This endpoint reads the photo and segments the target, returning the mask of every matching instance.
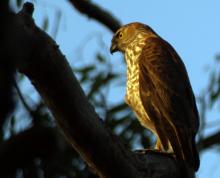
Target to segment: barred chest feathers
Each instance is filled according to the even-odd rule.
[[[126,91],[126,95],[125,99],[128,105],[134,109],[135,109],[137,104],[140,99],[139,92],[139,72],[138,57],[139,57],[141,53],[141,49],[138,47],[132,47],[137,49],[135,50],[131,48],[128,48],[125,52],[125,58],[127,65],[127,76]]]
[[[154,131],[155,130],[153,125],[148,116],[142,104],[139,91],[139,64],[138,59],[142,51],[141,51],[143,46],[145,45],[145,40],[144,40],[135,43],[135,42],[128,46],[126,50],[125,51],[125,58],[127,65],[127,75],[126,92],[125,101],[132,109],[135,113],[138,119],[143,126],[148,128],[152,131]]]

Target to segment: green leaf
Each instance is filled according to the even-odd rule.
[[[80,68],[77,68],[73,69],[75,73],[76,72],[83,74],[86,74],[94,70],[95,68],[95,66],[93,65],[88,65],[88,66]]]
[[[49,20],[48,17],[45,17],[44,21],[43,22],[42,29],[45,31],[49,30],[48,29],[49,24]]]
[[[120,104],[115,106],[108,110],[110,111],[107,111],[111,114],[117,113],[124,110],[128,108],[127,104],[123,102]]]
[[[23,80],[25,77],[25,75],[23,74],[19,74],[18,76],[18,80],[19,82]]]
[[[216,58],[215,58],[218,63],[220,60],[220,54],[216,55]]]
[[[90,80],[91,76],[90,78],[92,72],[95,70],[95,66],[93,65],[88,65],[88,66],[80,68],[76,68],[72,70],[80,75],[80,83],[82,83]]]
[[[95,77],[94,80],[93,85],[92,83],[91,88],[88,94],[88,98],[91,98],[94,93],[99,90],[102,85],[103,87],[104,81],[103,83],[104,79],[102,73],[101,73]]]
[[[96,58],[100,63],[104,63],[106,60],[105,58],[102,54],[98,53],[97,52]]]
[[[114,79],[118,77],[120,75],[117,74],[109,73],[105,79],[105,83],[109,82],[109,81]]]
[[[15,134],[16,118],[14,117],[16,116],[12,116],[10,120],[10,134],[13,135]]]
[[[23,2],[23,0],[16,0],[16,4],[18,7],[22,7],[21,6]]]

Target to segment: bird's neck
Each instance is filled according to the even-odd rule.
[[[128,45],[125,51],[125,59],[127,66],[127,83],[126,92],[128,96],[132,96],[131,95],[132,92],[137,90],[138,91],[139,70],[138,59],[141,54],[143,46],[145,45],[145,41],[144,38],[138,38]]]
[[[146,42],[145,38],[137,37],[134,41],[129,44],[125,50],[125,59],[128,67],[134,63],[137,63],[138,57],[140,56],[142,49],[145,44],[145,40]]]
[[[141,32],[143,33],[139,33],[135,39],[126,47],[125,51],[124,55],[125,53],[125,59],[128,66],[134,63],[137,63],[138,62],[138,58],[140,55],[144,46],[145,46],[146,42],[148,38],[155,37],[156,35],[152,33],[147,33]]]

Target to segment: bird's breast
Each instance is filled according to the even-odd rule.
[[[138,119],[141,123],[143,126],[149,128],[152,132],[154,129],[154,128],[145,110],[140,97],[139,86],[139,66],[138,61],[130,56],[129,53],[125,54],[125,55],[127,66],[127,74],[126,93],[125,100],[126,102],[132,109],[135,113]]]
[[[127,52],[126,50],[125,57],[127,65],[127,74],[126,91],[126,101],[128,105],[134,109],[135,109],[137,104],[138,104],[140,99],[139,90],[139,69],[138,62],[136,62],[136,57],[133,52],[128,50]]]

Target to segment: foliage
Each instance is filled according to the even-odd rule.
[[[203,140],[205,137],[205,132],[212,130],[212,132],[218,132],[219,130],[219,122],[218,118],[212,118],[212,120],[208,119],[208,113],[210,113],[217,110],[217,112],[219,112],[220,100],[220,57],[218,54],[214,59],[213,63],[211,66],[207,66],[207,68],[206,72],[208,73],[208,80],[207,85],[203,90],[200,95],[197,99],[198,104],[199,102],[200,110],[200,125],[199,140]]]

